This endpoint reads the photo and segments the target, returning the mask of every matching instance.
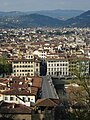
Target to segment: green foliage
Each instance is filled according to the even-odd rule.
[[[89,120],[90,118],[90,79],[88,75],[89,74],[86,74],[87,67],[86,64],[87,61],[81,62],[83,61],[78,60],[80,61],[77,61],[77,63],[74,73],[77,77],[77,80],[75,81],[74,82],[80,86],[78,88],[72,87],[72,91],[71,91],[76,98],[77,99],[77,103],[78,103],[76,107],[75,105],[75,109],[74,107],[72,111],[74,111],[70,113],[70,120]],[[83,104],[82,105],[82,106],[79,105]],[[72,102],[73,104],[73,101]]]
[[[0,57],[0,74],[3,74],[3,78],[5,74],[10,74],[12,71],[12,67],[10,63],[9,63],[5,57]]]
[[[85,110],[76,109],[71,113],[72,112],[69,113],[70,117],[70,119],[68,120],[90,120],[90,113]]]

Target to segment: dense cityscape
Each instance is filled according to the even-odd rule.
[[[90,0],[44,0],[1,0],[0,9],[0,120],[90,120]]]
[[[0,113],[6,115],[7,115],[7,119],[13,119],[28,120],[32,119],[43,120],[43,119],[48,120],[67,120],[71,119],[70,115],[72,116],[72,120],[74,120],[74,114],[75,110],[83,112],[84,110],[89,112],[90,108],[90,96],[89,98],[90,92],[90,83],[89,79],[90,71],[90,28],[49,28],[45,27],[41,28],[37,28],[15,29],[0,29],[0,102]],[[79,118],[80,120],[79,116],[75,116]],[[88,104],[88,108],[86,108]],[[88,115],[85,117],[89,117]],[[84,115],[80,116],[81,117]]]

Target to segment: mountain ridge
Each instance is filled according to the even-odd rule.
[[[67,26],[78,27],[90,27],[90,10],[87,11],[81,14],[80,15],[73,18],[71,18],[67,20],[66,21],[65,25]]]
[[[22,15],[27,15],[36,13],[42,15],[48,16],[53,18],[57,18],[61,20],[65,20],[79,15],[85,11],[81,10],[66,10],[56,9],[54,10],[47,10],[33,11],[23,12],[19,11],[15,11],[5,12],[1,11],[0,14],[1,17],[8,16],[14,16],[12,17]]]
[[[90,10],[87,11],[83,13],[78,16],[71,18],[67,20],[60,20],[56,18],[48,17],[50,16],[41,15],[36,13],[27,15],[26,14],[22,15],[14,16],[4,16],[0,18],[0,28],[20,28],[35,27],[90,27]]]
[[[0,19],[0,24],[1,22],[0,27],[0,28],[3,27],[9,28],[8,27],[8,25],[10,29],[11,28],[16,27],[14,28],[18,27],[16,28],[24,27],[22,28],[31,27],[44,27],[42,26],[51,27],[57,27],[61,25],[63,21],[59,20],[58,19],[46,16],[37,14],[32,14],[28,15],[24,15],[11,17],[10,15],[10,17],[6,17],[6,16]]]

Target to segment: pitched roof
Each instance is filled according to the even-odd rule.
[[[33,85],[31,86],[41,88],[42,84],[42,77],[32,77],[33,79]]]
[[[52,107],[57,106],[60,102],[60,100],[58,99],[46,98],[42,99],[38,99],[35,104],[35,106],[39,106]]]
[[[31,108],[21,104],[9,103],[2,101],[0,103],[0,113],[6,114],[4,113],[9,114],[30,114],[32,110]]]
[[[30,90],[22,89],[11,89],[9,90],[3,91],[2,94],[9,95],[30,95],[28,96],[32,95],[36,95],[36,91],[37,93],[36,89],[35,91],[31,90],[33,92],[28,91]]]

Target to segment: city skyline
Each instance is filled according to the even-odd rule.
[[[0,9],[0,11],[6,11],[4,12],[15,11],[21,11],[25,12],[28,11],[32,11],[47,10],[61,9],[66,10],[85,10],[85,11],[90,9],[90,0],[44,0],[46,1],[42,0],[38,0],[38,2],[35,0],[17,0],[19,1],[15,0],[17,1],[11,0],[1,0]]]

